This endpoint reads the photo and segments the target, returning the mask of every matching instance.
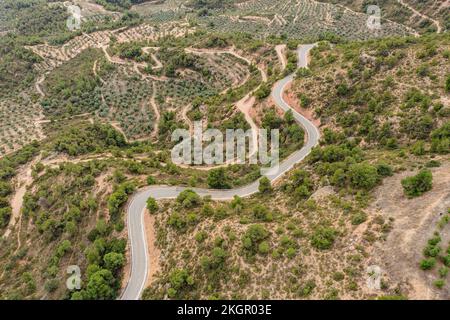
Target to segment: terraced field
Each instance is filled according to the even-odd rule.
[[[42,112],[41,107],[37,104],[32,102],[27,94],[23,94],[13,98],[11,98],[0,100],[0,157],[14,151],[35,140],[39,140],[44,137],[41,126]]]
[[[119,43],[129,42],[138,40],[143,41],[153,41],[165,36],[182,36],[193,31],[184,24],[171,23],[156,27],[145,24],[131,28],[125,29],[99,31],[89,34],[83,34],[70,40],[63,45],[59,46],[52,46],[48,44],[42,44],[26,47],[44,59],[43,62],[36,65],[36,69],[41,72],[52,70],[63,63],[72,59],[88,48],[101,48],[109,45],[111,39],[115,39]]]
[[[237,31],[257,33],[263,36],[284,34],[293,38],[299,38],[316,37],[328,33],[332,33],[349,39],[366,39],[396,34],[401,35],[411,33],[412,30],[399,24],[387,21],[380,30],[370,30],[367,26],[368,15],[357,13],[342,7],[310,0],[283,0],[274,2],[270,0],[251,0],[237,4],[236,8],[222,15],[214,16],[207,16],[199,18],[201,24],[219,31]]]
[[[128,138],[137,139],[150,135],[154,128],[156,116],[151,105],[151,97],[153,93],[153,87],[152,80],[147,79],[143,81],[134,72],[130,66],[121,66],[115,66],[115,70],[108,75],[104,80],[105,82],[101,89],[102,97],[102,104],[100,109],[98,115],[118,125]]]

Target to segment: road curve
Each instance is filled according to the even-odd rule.
[[[122,300],[138,300],[140,297],[146,283],[148,266],[148,254],[145,229],[144,228],[144,215],[147,198],[152,197],[158,200],[165,199],[175,199],[183,190],[192,189],[202,196],[210,196],[214,200],[231,200],[234,196],[245,197],[249,196],[258,192],[259,181],[255,181],[249,185],[235,189],[229,190],[217,190],[168,186],[151,186],[141,190],[134,195],[131,200],[127,209],[127,221],[128,231],[131,248],[131,274],[125,289],[120,298]],[[297,122],[303,127],[307,134],[308,139],[303,148],[295,152],[281,163],[279,169],[273,173],[269,172],[265,175],[273,182],[292,169],[293,166],[301,161],[310,153],[312,148],[318,144],[320,137],[319,130],[307,119],[292,108],[288,104],[283,98],[283,93],[286,86],[294,79],[294,73],[276,83],[272,91],[272,97],[279,108],[285,111],[291,110]],[[315,45],[302,45],[298,47],[299,67],[308,67],[308,53]]]

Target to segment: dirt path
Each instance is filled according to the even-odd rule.
[[[116,58],[111,57],[107,50],[107,47],[105,46],[101,46],[102,51],[103,51],[105,56],[108,61],[109,62],[115,64],[125,65],[127,64],[124,60]]]
[[[155,279],[156,274],[160,271],[160,251],[156,245],[156,239],[155,218],[152,214],[151,216],[147,210],[144,217],[144,222],[145,226],[147,241],[147,248],[149,260],[149,264],[146,282],[146,287],[150,286]]]
[[[280,44],[275,47],[276,52],[279,59],[282,67],[282,71],[284,71],[287,65],[286,52],[286,48],[287,48],[286,44]]]
[[[215,49],[203,49],[189,48],[185,48],[185,51],[189,53],[200,54],[230,54],[241,60],[245,61],[248,65],[249,65],[253,64],[251,60],[241,55],[236,52],[234,47],[229,48],[221,50]]]
[[[41,75],[38,79],[35,84],[35,87],[37,91],[41,96],[42,97],[44,98],[45,97],[45,93],[43,91],[41,87],[42,84],[45,80],[45,75],[43,75],[45,74]]]
[[[418,11],[403,0],[397,0],[398,3],[412,11],[413,11],[414,14],[419,16],[423,18],[424,19],[431,21],[435,25],[437,29],[437,33],[441,33],[442,31],[442,26],[441,26],[439,21],[432,18]]]
[[[182,119],[188,124],[189,128],[189,132],[192,134],[194,130],[194,128],[193,124],[191,120],[188,116],[187,114],[191,108],[191,106],[190,104],[183,107],[182,112]]]
[[[93,72],[95,77],[98,77],[100,81],[103,85],[107,83],[99,76],[97,72],[98,68],[98,61],[97,59],[94,63],[93,68]],[[102,100],[104,100],[103,94],[102,96]]]
[[[156,84],[157,83],[153,82],[153,87],[151,99],[150,98],[150,103],[154,111],[155,115],[155,122],[154,129],[151,135],[152,137],[156,139],[158,137],[159,131],[159,124],[161,116],[160,113],[159,109],[156,102],[156,95],[157,91],[156,88]]]
[[[12,230],[21,219],[21,215],[20,214],[23,202],[23,199],[28,187],[32,184],[33,180],[32,175],[32,170],[33,166],[40,161],[41,157],[39,156],[25,166],[18,170],[15,181],[15,190],[11,199],[11,203],[12,213],[7,229],[4,235],[5,238],[9,237]],[[20,248],[20,237],[18,237],[19,246]],[[18,235],[21,233],[18,231]],[[19,225],[20,228],[20,222]]]
[[[142,49],[144,53],[149,54],[152,59],[155,63],[155,66],[152,66],[153,71],[154,70],[161,69],[163,68],[163,66],[162,62],[158,59],[154,53],[148,51],[153,50],[157,51],[161,48],[157,47],[143,47]]]
[[[258,132],[259,128],[254,121],[250,114],[250,112],[256,100],[254,96],[252,96],[252,93],[250,93],[236,103],[236,107],[243,113],[247,122],[250,126],[252,131],[252,141],[253,143],[251,148],[250,149],[249,158],[250,158],[255,155],[258,151]]]
[[[440,291],[434,287],[433,282],[437,278],[437,274],[421,271],[418,264],[423,257],[422,251],[428,240],[436,229],[436,225],[441,216],[450,206],[450,164],[448,160],[442,167],[433,169],[433,189],[420,197],[412,199],[408,199],[404,196],[401,184],[402,179],[416,172],[404,172],[384,180],[383,185],[378,188],[375,193],[375,200],[369,209],[372,215],[381,214],[385,219],[394,218],[394,225],[385,242],[378,243],[373,254],[375,261],[383,270],[389,278],[398,283],[407,284],[404,289],[410,299],[428,299],[445,298],[445,288]],[[447,230],[442,233],[449,239],[442,239],[445,247],[450,238],[450,226],[447,224]]]

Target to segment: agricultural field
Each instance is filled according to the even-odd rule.
[[[450,27],[450,15],[449,11],[450,5],[446,0],[432,1],[400,0],[378,0],[370,2],[370,4],[377,5],[381,8],[381,13],[382,19],[387,19],[410,27],[421,33],[443,31]],[[347,7],[358,12],[366,12],[367,8],[368,2],[363,0],[351,1],[326,0],[321,2],[326,2]]]
[[[154,110],[151,105],[151,100],[154,93],[154,83],[150,80],[142,81],[138,75],[133,73],[133,69],[127,66],[116,66],[114,71],[107,74],[103,79],[104,83],[100,89],[101,99],[101,105],[97,113],[98,116],[112,122],[117,123],[119,127],[128,139],[137,139],[150,136],[154,129],[156,120],[156,116]],[[99,62],[99,70],[104,66]]]
[[[42,126],[43,116],[41,106],[37,103],[32,101],[28,95],[24,94],[13,98],[0,100],[0,107],[0,157],[19,149],[35,140],[41,140],[44,136]]]

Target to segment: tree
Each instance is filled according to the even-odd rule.
[[[12,209],[10,207],[6,207],[4,208],[0,208],[0,228],[3,228],[7,226],[9,222],[12,213]]]
[[[151,214],[156,213],[159,209],[159,207],[155,199],[151,197],[149,197],[147,201],[147,208]]]
[[[349,174],[351,185],[356,188],[367,189],[365,190],[370,190],[376,186],[379,181],[379,178],[377,168],[371,165],[363,163],[354,164],[350,165],[349,170]]]
[[[260,180],[259,188],[258,188],[260,193],[270,193],[272,190],[270,179],[264,176]]]
[[[89,278],[87,286],[83,296],[88,299],[95,300],[111,300],[116,298],[115,280],[110,270],[102,269],[92,274]]]
[[[223,248],[219,247],[214,247],[210,256],[206,256],[202,257],[201,262],[202,267],[205,271],[214,270],[219,270],[224,268],[225,262],[226,259],[228,255],[227,253]]]
[[[6,182],[2,181],[0,181],[0,197],[5,197],[12,193],[12,188],[10,184]]]
[[[114,252],[111,252],[106,254],[103,258],[104,264],[105,262],[105,267],[113,273],[114,273],[123,267],[124,263],[125,263],[125,259],[123,254]]]
[[[210,171],[209,176],[208,174],[207,182],[210,187],[216,189],[226,189],[230,188],[228,181],[229,180],[226,174],[226,172],[224,168],[218,168]]]
[[[258,100],[262,100],[266,98],[270,95],[271,91],[270,87],[267,84],[263,83],[257,91],[256,89],[255,96]]]
[[[189,272],[184,269],[174,269],[176,270],[172,271],[169,277],[169,281],[171,286],[168,291],[169,297],[174,298],[174,297],[178,297],[180,296],[180,292],[188,289],[194,285],[194,281],[193,277],[189,274]]]
[[[270,234],[262,225],[256,224],[249,227],[243,236],[242,241],[244,250],[245,250],[251,255],[255,255],[258,250],[259,244],[264,240],[268,238]]]
[[[405,194],[410,198],[421,196],[424,193],[432,189],[432,183],[433,177],[431,171],[424,169],[419,172],[416,176],[407,177],[401,181]]]
[[[393,175],[393,171],[392,167],[386,164],[382,163],[381,163],[377,165],[377,171],[379,175],[379,176],[384,177],[391,176]]]
[[[176,229],[181,230],[182,230],[186,227],[187,223],[185,217],[176,212],[175,212],[171,214],[168,220],[168,224]]]
[[[196,206],[201,205],[202,201],[201,197],[194,191],[190,189],[188,189],[181,192],[177,198],[177,202],[181,204],[184,208],[191,208]]]

